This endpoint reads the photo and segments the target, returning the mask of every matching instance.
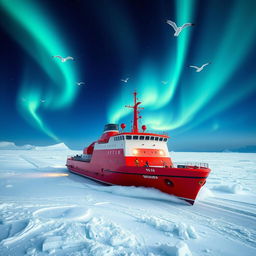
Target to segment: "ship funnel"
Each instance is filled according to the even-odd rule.
[[[104,132],[111,131],[118,131],[118,124],[106,124],[104,128]]]
[[[118,124],[106,124],[104,128],[104,131],[102,135],[98,141],[98,143],[107,143],[109,141],[110,137],[115,135],[119,133],[118,126]]]

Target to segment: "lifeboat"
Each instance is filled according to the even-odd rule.
[[[125,107],[133,108],[133,123],[131,132],[125,132],[126,125],[121,123],[120,127],[116,124],[106,124],[103,133],[99,139],[93,142],[83,150],[83,154],[68,157],[66,165],[70,172],[83,176],[108,185],[136,186],[151,187],[155,188],[165,193],[173,195],[185,200],[193,205],[200,190],[205,183],[210,171],[207,163],[174,164],[170,157],[167,145],[169,136],[165,134],[150,133],[146,132],[147,127],[144,124],[139,132],[138,123],[140,106],[141,102],[137,102],[137,93],[134,91],[134,105]]]

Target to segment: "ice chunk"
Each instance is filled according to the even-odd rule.
[[[36,248],[28,248],[26,252],[27,255],[32,255],[30,256],[35,255],[36,251]]]
[[[135,246],[137,242],[136,243],[136,238],[133,234],[126,230],[125,230],[120,226],[112,222],[110,222],[102,218],[97,218],[95,217],[93,218],[87,223],[86,228],[88,232],[88,238],[99,242],[105,244],[115,247],[117,246],[130,247]]]
[[[188,247],[186,243],[182,242],[178,242],[177,244],[173,246],[166,244],[164,244],[160,245],[159,249],[161,250],[163,254],[170,256],[192,256],[192,254]]]
[[[154,227],[156,229],[165,232],[165,234],[170,235],[168,236],[175,235],[177,236],[181,239],[187,240],[188,239],[194,239],[198,238],[198,236],[194,228],[194,227],[191,226],[181,222],[179,223],[172,222],[167,220],[152,216],[144,216],[138,220],[148,224],[149,225]]]
[[[239,194],[243,191],[243,187],[239,184],[227,184],[225,185],[216,185],[212,188],[215,190],[217,190],[223,192],[234,194]]]
[[[194,228],[194,227],[189,225],[187,228],[187,232],[190,238],[195,239],[199,238],[198,237],[198,236]]]
[[[47,237],[44,241],[42,247],[42,251],[52,251],[53,249],[57,249],[61,248],[62,244],[63,244],[62,237],[60,236],[49,236],[51,237]]]

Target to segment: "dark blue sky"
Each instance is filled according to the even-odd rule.
[[[106,0],[60,0],[50,1],[14,0],[0,0],[1,81],[0,112],[2,118],[0,130],[0,141],[12,141],[19,145],[23,144],[46,145],[62,142],[75,149],[80,149],[99,137],[105,124],[109,122],[126,123],[129,129],[132,112],[119,110],[124,106],[132,103],[132,92],[136,89],[143,108],[140,125],[146,124],[149,130],[167,131],[171,138],[169,145],[170,150],[181,151],[215,151],[240,148],[256,144],[256,80],[255,65],[256,53],[255,49],[256,37],[256,0],[178,0],[160,1]],[[180,25],[186,22],[194,22],[195,26],[184,29],[178,38],[173,36],[174,30],[165,22],[168,18]],[[73,56],[76,60],[61,63],[59,59],[52,59],[52,55]],[[188,65],[200,66],[207,62],[212,62],[202,72],[198,73]],[[122,83],[120,79],[130,77],[127,83]],[[80,86],[75,84],[80,81],[84,81],[86,85]]]

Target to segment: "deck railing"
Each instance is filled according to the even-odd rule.
[[[205,168],[209,168],[209,167],[208,163],[196,162],[175,162],[173,163],[174,167],[180,168],[195,167],[201,168],[201,167]]]
[[[149,133],[163,135],[170,136],[167,134],[169,133],[165,131],[153,130],[147,130],[144,132],[140,130],[139,132],[142,133]],[[119,130],[120,133],[124,133],[128,132],[128,133],[132,131],[130,130],[123,130],[125,131]]]

